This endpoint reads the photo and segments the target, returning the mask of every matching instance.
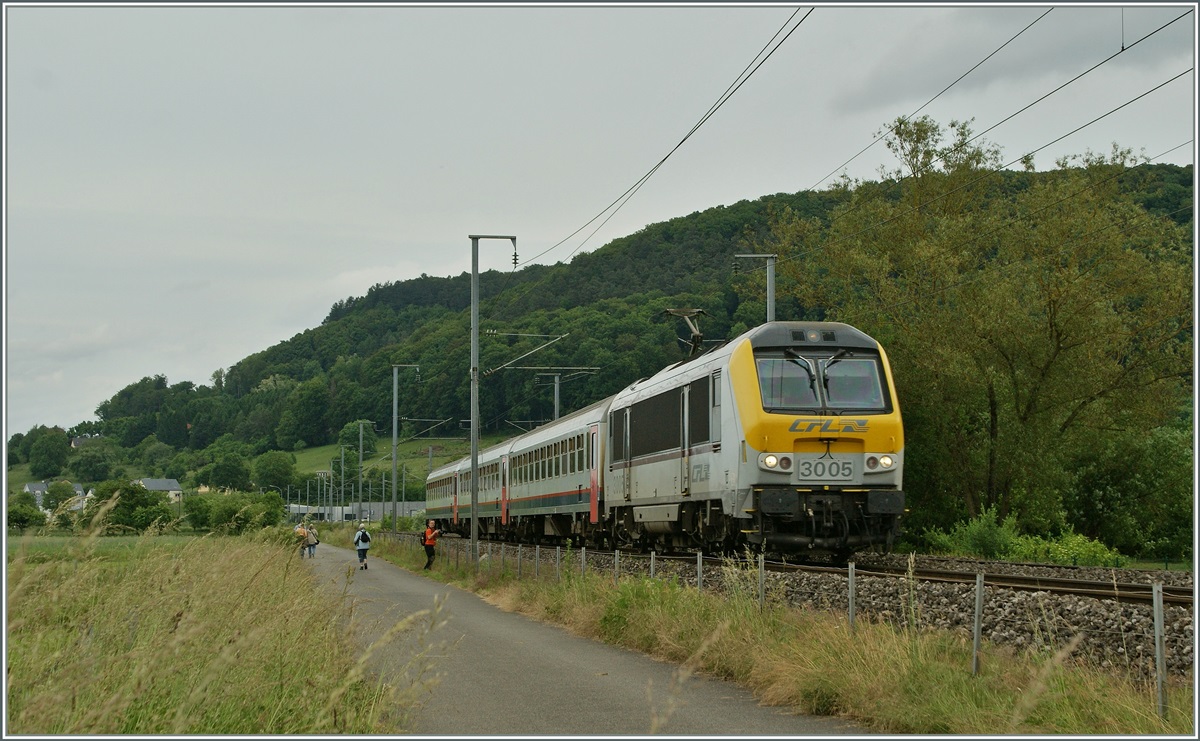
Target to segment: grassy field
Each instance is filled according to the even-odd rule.
[[[10,539],[7,557],[7,731],[19,735],[342,734],[404,734],[418,686],[387,687],[364,674],[365,651],[349,639],[353,606],[318,590],[291,546],[291,534],[283,530],[243,537],[31,538]],[[393,630],[422,630],[426,614],[418,613]]]
[[[428,474],[430,457],[428,452],[431,446],[433,450],[432,462],[434,467],[462,458],[470,454],[470,442],[464,439],[448,439],[434,440],[422,439],[400,442],[397,446],[397,461],[407,469],[409,477],[423,481]],[[295,452],[297,472],[302,475],[330,470],[330,462],[338,459],[340,455],[340,446],[335,444],[308,448]],[[364,454],[364,469],[381,468],[390,473],[391,435],[379,435],[375,454]],[[481,437],[480,448],[485,448],[507,438],[498,436]],[[345,449],[347,460],[357,463],[357,447]]]

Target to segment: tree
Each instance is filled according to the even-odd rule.
[[[7,448],[9,465],[26,462],[27,458],[22,452],[22,444],[25,437],[25,433],[16,433],[10,437],[7,444]]]
[[[194,529],[204,529],[210,527],[211,519],[211,513],[214,497],[223,495],[201,494],[187,496],[183,502],[185,517]]]
[[[69,467],[80,480],[86,482],[95,482],[120,477],[114,452],[109,446],[101,444],[93,444],[82,447],[70,462]]]
[[[22,532],[28,529],[43,527],[46,523],[46,517],[44,513],[32,505],[23,503],[17,504],[10,503],[6,510],[6,526]]]
[[[222,456],[212,464],[206,484],[219,488],[224,488],[241,491],[247,491],[252,487],[249,466],[243,457],[231,454]]]
[[[1191,297],[1190,235],[1167,218],[1150,216],[1141,206],[1119,196],[1116,184],[1131,160],[1119,149],[1111,159],[1086,156],[1080,168],[1061,161],[1057,170],[1009,192],[999,176],[999,150],[973,142],[969,126],[952,121],[953,143],[942,148],[940,127],[925,119],[892,127],[888,145],[904,164],[891,187],[859,187],[848,204],[834,213],[829,225],[782,211],[763,250],[781,253],[783,266],[830,318],[856,325],[881,341],[891,358],[906,422],[906,483],[913,514],[909,524],[948,524],[964,514],[973,518],[994,505],[1001,519],[1016,511],[1023,528],[1035,531],[1065,526],[1061,495],[1069,484],[1069,462],[1076,452],[1097,444],[1115,430],[1153,429],[1170,417],[1183,397],[1190,367]]]
[[[65,468],[68,461],[70,450],[70,442],[63,430],[55,428],[38,437],[30,451],[29,457],[30,473],[39,478],[46,478],[57,475]]]
[[[31,492],[23,491],[10,493],[8,497],[8,507],[23,505],[37,509],[37,502],[35,497]]]
[[[43,495],[43,500],[42,504],[44,509],[52,513],[57,511],[60,506],[77,496],[73,483],[65,481],[57,481],[49,484],[46,491]]]
[[[268,451],[257,458],[254,464],[254,486],[262,488],[275,487],[286,492],[288,487],[293,484],[296,477],[295,464],[295,458],[293,454],[280,451]]]
[[[240,533],[252,528],[272,527],[282,521],[284,505],[282,498],[274,492],[261,493],[237,492],[226,495],[207,495],[209,503],[208,526],[215,530],[220,529],[233,534]]]
[[[111,503],[112,507],[107,516],[107,529],[111,532],[131,531],[142,532],[158,518],[171,519],[171,514],[165,493],[148,491],[142,484],[121,480],[109,480],[97,484],[94,496],[85,508],[84,515],[85,520],[90,522],[102,508]]]
[[[345,424],[340,431],[338,438],[338,443],[353,448],[356,452],[359,448],[360,434],[360,424],[362,439],[362,451],[364,455],[376,453],[378,437],[374,430],[374,423],[369,420],[357,420]]]

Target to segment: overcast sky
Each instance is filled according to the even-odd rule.
[[[470,234],[516,234],[522,261],[551,248],[605,209],[674,148],[781,30],[786,34],[813,6],[782,5],[557,7],[341,6],[64,7],[4,4],[5,262],[4,364],[5,438],[39,424],[72,427],[121,389],[149,375],[208,385],[213,372],[319,324],[337,299],[364,295],[372,284],[470,271]],[[1124,147],[1166,163],[1193,164],[1196,147],[1196,4],[1059,6],[1009,43],[1050,5],[817,6],[779,48],[593,237],[593,225],[537,261],[553,263],[670,218],[769,194],[829,186],[825,177],[871,143],[882,124],[914,112],[994,51],[995,55],[920,111],[942,122],[973,118],[982,132],[1126,47],[1124,53],[987,134],[1009,163],[1124,105],[1122,109],[1034,154],[1038,169],[1048,169],[1059,156]],[[895,166],[878,143],[845,169],[852,178],[877,179],[880,165]],[[482,242],[480,269],[511,270],[511,245]]]

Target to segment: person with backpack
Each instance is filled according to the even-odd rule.
[[[370,547],[371,538],[366,528],[366,523],[361,523],[353,541],[358,554],[360,569],[365,570],[368,568],[367,563],[367,552]]]
[[[305,542],[307,547],[308,556],[310,559],[315,557],[315,550],[316,546],[319,542],[318,533],[315,527],[310,524],[307,529],[307,537]]]
[[[303,558],[308,546],[307,542],[309,536],[308,532],[303,523],[297,523],[293,531],[294,536],[298,542],[300,556]]]
[[[436,547],[437,537],[444,532],[436,528],[436,524],[434,520],[430,519],[424,532],[423,539],[423,545],[428,559],[423,570],[430,570],[436,554]]]

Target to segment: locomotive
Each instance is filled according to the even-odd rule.
[[[843,322],[769,322],[639,380],[618,393],[476,454],[478,537],[519,542],[667,551],[690,548],[729,553],[747,548],[787,554],[812,553],[843,555],[860,548],[891,548],[905,510],[902,483],[904,443],[900,409],[888,357],[877,341]],[[471,461],[469,457],[434,469],[427,478],[427,512],[445,531],[467,536],[471,530]]]

